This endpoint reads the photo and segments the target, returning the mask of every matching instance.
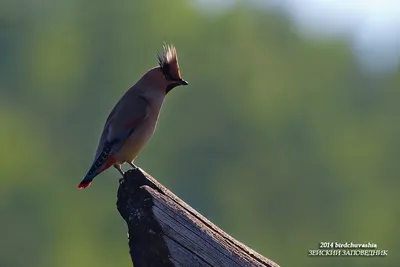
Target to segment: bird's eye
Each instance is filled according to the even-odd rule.
[[[165,76],[166,80],[170,81],[173,80],[172,76],[168,73],[166,73]]]

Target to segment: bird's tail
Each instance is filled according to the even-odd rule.
[[[92,182],[92,180],[100,173],[97,171],[97,167],[94,163],[93,165],[88,172],[81,182],[79,184],[77,187],[79,189],[84,189],[88,187],[89,187]]]
[[[80,189],[84,189],[88,187],[96,176],[106,170],[110,167],[116,162],[115,158],[111,156],[104,163],[104,158],[101,158],[96,161],[92,166],[89,171],[84,178],[80,183],[77,188]]]
[[[82,181],[81,181],[77,187],[79,189],[84,189],[90,186],[90,184],[91,184],[94,177],[89,176],[89,175],[88,173]]]
[[[80,189],[84,189],[88,187],[92,182],[92,180],[82,180],[78,186],[77,188]]]

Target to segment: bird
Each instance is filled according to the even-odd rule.
[[[164,44],[162,53],[157,52],[158,66],[151,68],[132,86],[124,94],[111,111],[105,123],[95,155],[94,160],[89,170],[83,179],[78,185],[78,189],[83,189],[88,187],[96,176],[113,166],[124,178],[124,173],[121,167],[122,164],[127,163],[133,168],[137,168],[134,161],[140,152],[152,137],[156,127],[161,109],[166,96],[173,88],[180,86],[187,86],[188,82],[182,79],[178,62],[177,52],[175,46]]]

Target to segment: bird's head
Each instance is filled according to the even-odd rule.
[[[159,66],[158,69],[161,73],[167,84],[166,89],[166,93],[167,93],[177,86],[184,85],[188,85],[188,82],[182,79],[180,72],[177,55],[176,49],[174,46],[165,44],[163,47],[163,53],[159,53],[157,54]]]

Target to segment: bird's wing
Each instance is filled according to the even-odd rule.
[[[93,164],[87,176],[92,178],[115,163],[113,156],[124,144],[128,138],[143,121],[147,117],[149,105],[146,99],[139,95],[123,98],[119,101],[111,113],[107,121],[102,134]]]

